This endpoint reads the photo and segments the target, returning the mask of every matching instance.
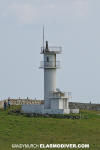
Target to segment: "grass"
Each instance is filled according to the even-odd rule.
[[[77,144],[84,143],[90,144],[90,150],[100,150],[100,115],[96,115],[99,114],[100,114],[100,112],[88,111],[81,111],[81,113],[82,119],[78,119],[74,120],[70,119],[66,119],[46,118],[41,118],[27,117],[23,115],[17,114],[8,114],[9,110],[9,109],[5,111],[4,110],[0,110],[0,150],[12,150],[11,145],[16,143],[19,144],[29,144],[33,143],[34,144],[49,144],[53,143],[56,144],[61,143],[69,144],[73,143]],[[12,106],[10,109],[10,110],[15,109],[21,107],[19,106]],[[84,119],[87,118],[89,119]]]

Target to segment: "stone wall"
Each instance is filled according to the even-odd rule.
[[[0,101],[0,108],[4,108],[3,107],[4,102],[2,101]]]
[[[77,109],[77,108],[85,110],[93,110],[100,111],[100,104],[96,104],[86,103],[81,103],[73,102],[69,102],[69,108],[72,109]]]
[[[70,102],[69,103],[69,108],[72,109],[78,109],[89,110],[93,110],[100,111],[100,104],[96,104],[86,103]],[[11,105],[15,105],[30,104],[42,104],[45,102],[42,100],[38,100],[34,99],[36,100],[32,99],[10,99]],[[0,102],[0,108],[3,108],[4,101],[8,102],[8,99],[6,99],[1,101]]]
[[[43,101],[42,100],[38,100],[26,99],[10,99],[10,104],[12,105],[16,105],[29,104],[43,104]],[[8,99],[7,99],[0,101],[0,108],[3,108],[4,102],[4,101],[8,102]]]

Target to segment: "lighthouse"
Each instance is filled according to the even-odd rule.
[[[40,104],[32,104],[30,105],[26,104],[22,105],[22,109],[21,109],[23,113],[28,113],[45,114],[64,114],[75,113],[79,113],[79,109],[70,109],[69,106],[69,100],[71,97],[71,92],[64,92],[60,90],[60,89],[56,87],[56,72],[60,67],[60,61],[57,60],[57,55],[62,53],[62,48],[60,47],[52,47],[48,46],[48,41],[46,41],[45,47],[43,41],[43,47],[41,47],[41,52],[40,52],[43,56],[43,61],[40,62],[40,69],[41,67],[44,71],[44,103]]]
[[[48,45],[48,41],[46,41],[46,46],[41,48],[41,54],[43,54],[43,59],[44,59],[40,64],[40,68],[43,68],[44,70],[44,103],[45,101],[44,106],[45,109],[50,109],[51,105],[50,107],[51,100],[50,102],[50,93],[55,92],[56,92],[56,71],[59,67],[60,69],[60,61],[58,61],[56,60],[56,56],[57,54],[61,54],[61,47],[49,47]]]

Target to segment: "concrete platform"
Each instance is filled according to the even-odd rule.
[[[21,112],[24,113],[30,113],[45,114],[66,114],[75,113],[79,113],[79,109],[44,109],[44,104],[23,104],[22,107]]]

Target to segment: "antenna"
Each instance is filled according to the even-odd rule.
[[[44,25],[43,27],[43,51],[44,49]]]

